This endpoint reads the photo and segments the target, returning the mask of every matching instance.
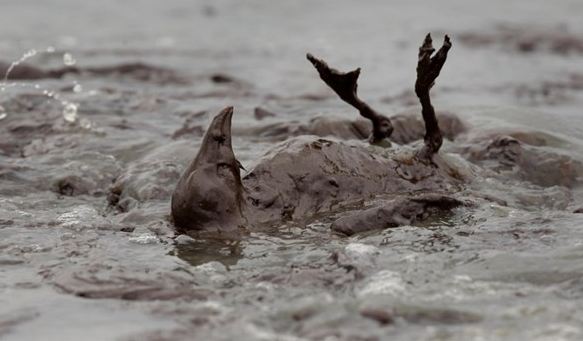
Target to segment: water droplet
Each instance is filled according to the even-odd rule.
[[[38,52],[34,49],[30,50],[24,55],[25,58],[29,58],[35,56],[37,53]]]
[[[73,92],[78,93],[82,92],[83,90],[81,85],[79,84],[75,84],[73,88]]]
[[[76,104],[72,103],[67,103],[64,108],[63,111],[63,117],[66,121],[70,123],[74,123],[77,119],[77,111],[78,109]]]
[[[72,55],[73,54],[67,53],[66,52],[63,56],[63,63],[67,66],[72,66],[76,64],[76,61]]]
[[[35,84],[34,87],[36,89],[40,89],[40,85],[39,84]]]
[[[0,120],[2,120],[6,118],[7,117],[7,113],[5,111],[4,107],[0,106]]]
[[[88,130],[90,130],[92,128],[92,124],[91,121],[85,118],[82,118],[79,123],[82,128]]]
[[[53,46],[49,46],[48,48],[47,46],[46,52],[49,53],[53,53],[55,52],[55,48]]]

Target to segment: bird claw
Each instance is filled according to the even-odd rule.
[[[319,59],[308,53],[307,58],[317,70],[322,80],[344,101],[354,106],[357,105],[357,81],[360,74],[360,68],[345,73],[329,67],[327,63],[321,59]]]
[[[417,69],[417,79],[415,89],[418,94],[429,90],[433,86],[436,79],[438,77],[447,57],[447,54],[452,45],[449,36],[445,35],[442,47],[434,54],[435,50],[432,44],[432,39],[429,33],[425,38],[424,41],[419,49],[419,57]]]
[[[308,53],[306,57],[317,70],[322,80],[345,102],[359,110],[360,115],[372,121],[373,127],[371,138],[372,143],[377,143],[389,136],[392,132],[393,128],[389,118],[379,114],[364,102],[359,99],[357,93],[358,83],[357,83],[361,70],[360,68],[347,72],[342,72],[332,68],[324,61],[315,57]]]
[[[419,56],[417,68],[417,77],[415,85],[415,92],[419,99],[422,106],[422,113],[426,129],[424,140],[425,144],[424,148],[420,151],[420,156],[429,157],[438,152],[443,142],[443,138],[438,123],[433,106],[431,104],[429,92],[439,74],[447,58],[447,54],[452,45],[449,36],[445,35],[442,47],[435,53],[435,49],[433,48],[431,35],[428,33],[419,49]]]

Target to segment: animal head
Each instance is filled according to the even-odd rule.
[[[243,188],[239,171],[240,165],[236,159],[232,148],[231,137],[231,123],[233,112],[233,107],[226,107],[212,121],[204,137],[198,153],[184,173],[178,183],[172,198],[172,215],[176,226],[183,232],[198,230],[213,230],[220,231],[231,230],[240,226],[243,220],[242,213],[242,196]]]

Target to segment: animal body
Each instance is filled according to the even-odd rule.
[[[421,101],[426,128],[425,143],[420,150],[393,150],[375,146],[391,135],[394,129],[390,119],[378,113],[357,97],[357,80],[361,69],[345,73],[332,69],[323,61],[308,54],[307,58],[314,65],[320,76],[344,101],[358,109],[361,115],[372,122],[372,131],[369,139],[370,145],[362,142],[347,142],[310,136],[294,137],[280,144],[269,153],[245,176],[241,178],[240,167],[232,149],[231,132],[232,107],[226,108],[214,118],[205,135],[199,151],[180,179],[173,194],[171,207],[174,223],[180,232],[213,231],[230,231],[279,223],[291,220],[295,221],[309,219],[319,214],[339,211],[365,200],[378,200],[377,209],[357,212],[350,218],[344,217],[332,226],[338,231],[349,235],[364,228],[349,225],[358,224],[360,214],[379,217],[378,226],[409,223],[426,216],[430,210],[449,209],[463,204],[447,195],[458,190],[462,182],[458,175],[443,162],[437,154],[441,145],[442,137],[428,93],[445,62],[451,44],[447,35],[442,48],[434,55],[429,34],[420,48],[416,92]]]

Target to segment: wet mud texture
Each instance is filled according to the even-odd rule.
[[[579,52],[573,48],[555,54],[551,37],[538,41],[528,54],[502,39],[479,46],[463,42],[462,32],[499,37],[500,22],[534,31],[560,35],[553,26],[575,38],[581,31],[581,1],[551,2],[538,0],[528,3],[501,1],[480,4],[447,0],[430,11],[408,2],[369,1],[365,7],[343,0],[332,3],[316,1],[241,4],[230,1],[192,4],[106,0],[81,6],[69,0],[54,3],[8,4],[3,22],[2,60],[9,64],[31,48],[42,49],[52,44],[58,53],[40,54],[24,62],[44,71],[63,68],[62,52],[71,52],[81,69],[139,63],[166,70],[188,82],[165,81],[165,76],[148,69],[108,74],[74,73],[57,78],[18,81],[0,94],[0,337],[7,340],[62,339],[115,340],[322,340],[472,340],[581,340],[583,320],[583,240],[581,207],[580,170],[583,148],[582,94],[573,77],[580,72]],[[287,220],[276,228],[252,231],[236,240],[177,237],[169,221],[171,195],[179,178],[195,155],[213,116],[228,105],[235,105],[232,140],[236,158],[248,171],[240,170],[243,179],[259,165],[266,168],[265,154],[295,163],[282,149],[287,144],[299,151],[323,138],[322,149],[342,150],[356,144],[361,158],[373,156],[390,164],[406,165],[407,157],[423,145],[421,110],[414,89],[419,40],[428,32],[449,32],[455,45],[431,96],[444,137],[439,156],[466,186],[445,191],[463,204],[393,228],[361,232],[347,237],[331,231],[331,223],[377,207],[393,207],[402,196],[363,201],[323,216],[317,213],[307,222]],[[391,148],[369,147],[370,123],[356,135],[351,124],[359,112],[339,99],[304,58],[307,50],[342,71],[363,67],[358,91],[369,105],[390,118],[394,128]],[[62,104],[41,94],[45,88],[78,105],[76,121],[64,120]],[[313,180],[319,187],[299,182],[302,174],[293,174],[300,187],[334,194],[326,176]],[[455,115],[464,128],[448,138],[441,114]],[[399,116],[415,122],[399,140]],[[422,176],[401,167],[401,177]],[[284,129],[301,127],[291,140]],[[140,17],[135,20],[119,13],[134,13],[139,7]],[[323,133],[306,138],[301,128]],[[262,188],[260,198],[268,199],[271,188]],[[257,106],[274,115],[257,114]],[[422,193],[404,193],[409,199]],[[76,82],[83,88],[73,92]]]

